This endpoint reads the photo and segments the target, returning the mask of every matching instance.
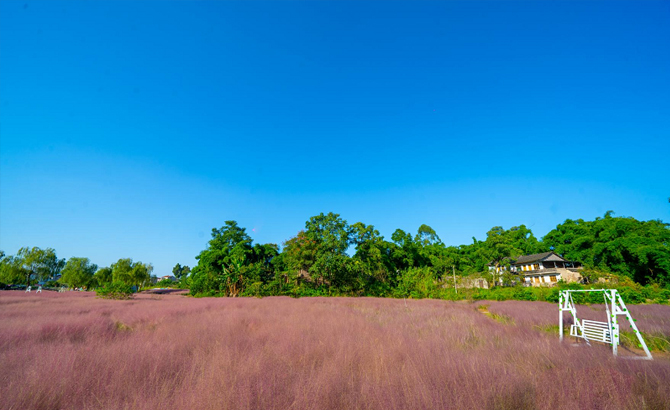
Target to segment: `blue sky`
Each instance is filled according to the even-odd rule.
[[[211,229],[231,219],[246,227],[256,242],[281,243],[297,233],[311,215],[334,211],[350,222],[374,224],[387,239],[397,227],[414,233],[423,222],[433,227],[448,246],[469,243],[473,236],[483,240],[490,227],[526,224],[539,238],[568,218],[593,219],[611,209],[620,216],[670,221],[670,166],[670,3],[666,1],[280,1],[4,1],[0,2],[0,249],[12,255],[22,246],[54,247],[60,257],[86,256],[102,267],[124,256],[153,264],[157,275],[167,274],[176,263],[195,265],[195,257],[206,245]]]

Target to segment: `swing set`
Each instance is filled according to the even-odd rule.
[[[593,290],[589,289],[587,290],[566,290],[560,291],[559,298],[559,330],[560,340],[563,341],[563,312],[568,312],[572,314],[575,323],[570,326],[570,335],[579,338],[584,339],[590,347],[590,341],[605,343],[612,346],[613,355],[617,356],[618,351],[620,328],[618,321],[618,316],[625,316],[638,339],[640,345],[646,354],[646,357],[629,357],[647,360],[653,360],[652,356],[645,342],[619,293],[616,289],[605,289]],[[582,292],[602,292],[603,294],[607,318],[607,322],[602,322],[590,320],[580,320],[577,316],[576,306],[572,298],[572,294]]]

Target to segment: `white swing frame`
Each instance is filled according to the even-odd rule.
[[[612,346],[613,355],[617,357],[618,351],[620,328],[617,320],[618,316],[625,316],[638,339],[640,345],[646,354],[646,357],[636,356],[629,358],[635,358],[647,360],[653,360],[652,356],[644,340],[617,289],[588,289],[584,290],[564,290],[559,292],[559,329],[560,341],[563,341],[563,311],[572,313],[574,321],[570,328],[570,335],[575,337],[584,339],[588,345],[593,341],[609,344]],[[607,317],[607,322],[601,322],[589,320],[580,320],[577,316],[576,306],[572,298],[572,294],[582,292],[602,292],[604,296],[604,301]]]

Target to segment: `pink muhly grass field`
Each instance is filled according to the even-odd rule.
[[[540,302],[489,302],[489,310],[516,317],[515,324],[503,324],[479,312],[478,304],[432,300],[405,300],[366,298],[190,298],[178,295],[141,295],[130,301],[103,300],[84,292],[30,294],[0,291],[0,409],[267,409],[502,409],[555,408],[670,409],[670,361],[664,356],[652,362],[614,359],[606,346],[572,348],[571,343],[559,344],[557,335],[535,329],[534,324],[557,324],[557,306]],[[668,310],[659,311],[640,305],[653,317],[666,317],[652,326],[667,326]],[[644,319],[637,320],[644,330]]]

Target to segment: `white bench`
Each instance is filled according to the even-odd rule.
[[[575,324],[571,326],[570,336],[579,337],[584,339],[606,343],[612,343],[610,326],[608,323],[589,320],[581,320],[581,327]]]

